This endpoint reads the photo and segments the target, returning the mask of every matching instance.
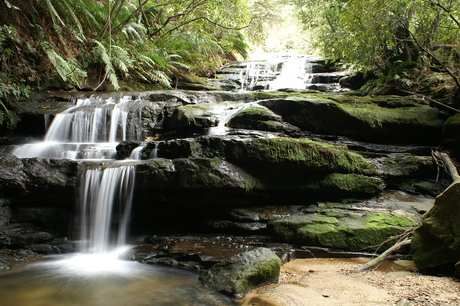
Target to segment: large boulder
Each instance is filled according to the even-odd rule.
[[[241,295],[258,286],[264,284],[274,283],[278,281],[280,273],[281,261],[277,255],[267,248],[256,248],[256,249],[238,254],[226,261],[217,264],[213,266],[208,270],[200,275],[200,280],[215,290],[241,297]]]
[[[418,268],[423,269],[431,268],[449,264],[453,267],[456,262],[460,261],[460,181],[458,178],[454,183],[449,186],[442,194],[437,197],[434,206],[423,217],[422,225],[413,231],[412,246],[413,258]]]
[[[293,97],[289,99],[271,99],[260,103],[283,117],[283,120],[304,130],[316,133],[342,135],[356,139],[381,143],[387,142],[400,143],[412,143],[435,144],[439,143],[442,130],[442,122],[439,118],[437,110],[426,105],[420,100],[410,97],[391,96],[381,97],[337,96],[318,94],[299,97]]]
[[[355,250],[360,250],[376,246],[382,244],[390,237],[401,234],[408,229],[416,225],[416,219],[414,215],[401,210],[389,211],[355,211],[343,209],[330,209],[314,214],[294,215],[286,218],[269,222],[268,226],[270,233],[277,237],[283,241],[292,242],[307,246],[317,246],[340,249]],[[383,250],[391,245],[386,243],[379,250]]]

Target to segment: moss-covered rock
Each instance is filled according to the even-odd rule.
[[[413,143],[439,143],[441,134],[442,121],[439,119],[437,110],[426,105],[420,100],[411,97],[389,96],[377,98],[345,95],[341,96],[315,94],[287,99],[272,99],[260,103],[282,116],[284,121],[288,122],[304,130],[319,133],[342,135],[357,139],[378,142]]]
[[[447,264],[453,265],[460,260],[460,187],[460,180],[457,180],[445,190],[442,194],[438,196],[432,209],[423,216],[422,225],[413,232],[412,243],[413,258],[418,268],[423,269],[435,267]]]
[[[346,146],[333,145],[302,139],[272,138],[260,138],[249,141],[235,142],[229,149],[227,159],[232,160],[242,163],[256,165],[264,164],[264,167],[282,164],[284,169],[289,168],[298,170],[321,171],[328,173],[334,172],[349,173],[376,174],[376,170],[374,164],[359,154],[348,150]]]
[[[208,128],[217,125],[220,119],[219,117],[226,111],[231,110],[237,105],[242,103],[230,102],[224,102],[220,103],[205,103],[191,104],[178,107],[174,111],[167,123],[167,129],[176,130],[192,130]]]
[[[285,241],[298,243],[303,245],[312,246],[317,246],[342,249],[363,249],[379,245],[387,240],[391,236],[399,235],[411,227],[415,226],[416,221],[414,216],[402,211],[377,211],[365,213],[354,212],[343,209],[324,210],[323,212],[309,215],[301,215],[293,216],[283,220],[278,220],[270,222],[268,227],[275,236]],[[386,244],[381,247],[381,250],[391,246]]]
[[[209,286],[216,290],[241,297],[241,295],[258,286],[264,284],[274,283],[278,281],[281,267],[281,261],[269,248],[257,248],[253,250],[244,252],[234,256],[227,261],[214,265],[207,271],[200,275],[200,280]]]
[[[327,194],[333,196],[345,195],[374,194],[380,192],[383,188],[383,181],[375,176],[377,172],[374,163],[356,152],[350,151],[344,146],[326,144],[303,139],[271,138],[247,139],[240,140],[211,137],[162,142],[159,146],[159,156],[170,159],[179,158],[199,157],[222,159],[238,167],[258,180],[259,184],[254,185],[255,189],[259,188],[272,191],[287,191],[297,193]]]
[[[280,116],[275,114],[267,108],[261,106],[255,105],[246,108],[237,113],[229,122],[228,125],[233,128],[248,129],[260,130],[271,131],[281,131],[283,126],[280,121],[282,121]]]

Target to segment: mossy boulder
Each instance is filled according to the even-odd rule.
[[[437,167],[434,164],[432,156],[418,156],[408,153],[392,153],[385,157],[377,159],[375,161],[380,174],[386,177],[425,177],[436,176]]]
[[[414,216],[403,211],[396,210],[392,212],[384,211],[375,211],[366,213],[349,211],[344,209],[333,209],[319,213],[307,215],[300,215],[294,216],[281,220],[276,220],[269,223],[268,228],[274,235],[284,241],[297,243],[308,246],[318,246],[332,248],[353,250],[369,248],[381,244],[386,241],[389,237],[401,234],[406,230],[416,225],[416,221]],[[382,246],[381,250],[391,246],[387,244]]]
[[[348,150],[346,146],[326,144],[303,139],[271,138],[247,139],[230,139],[215,137],[202,137],[198,138],[163,142],[158,145],[158,155],[167,159],[188,158],[202,158],[221,159],[237,167],[258,181],[254,188],[275,192],[286,191],[297,193],[307,193],[337,195],[374,194],[383,190],[383,181],[377,177],[377,171],[373,162],[355,152]]]
[[[226,111],[230,111],[240,103],[232,102],[223,102],[219,103],[206,103],[190,104],[178,107],[174,111],[167,122],[166,128],[170,130],[192,130],[208,128],[214,126],[216,126],[221,118],[218,118]]]
[[[244,109],[239,112],[232,118],[230,120],[228,124],[229,127],[241,129],[248,129],[268,131],[280,131],[284,130],[284,126],[287,125],[282,123],[281,116],[275,114],[271,111],[263,106],[257,105],[252,105]]]
[[[441,194],[436,198],[433,208],[423,216],[422,225],[413,232],[412,245],[413,258],[418,268],[423,269],[431,268],[448,264],[453,265],[460,260],[460,179],[452,184]]]
[[[420,100],[410,97],[399,97],[391,96],[383,98],[364,97],[358,96],[338,96],[323,94],[314,94],[288,99],[272,99],[260,103],[283,117],[283,120],[304,130],[316,133],[331,134],[347,136],[356,139],[377,142],[438,144],[440,140],[442,129],[442,122],[439,118],[437,110],[426,105]]]
[[[260,138],[249,141],[244,141],[234,142],[228,146],[226,152],[228,160],[232,160],[236,163],[256,166],[261,165],[266,168],[281,164],[284,169],[294,169],[298,171],[306,170],[330,173],[334,172],[347,173],[358,173],[371,175],[377,173],[374,164],[359,154],[348,150],[346,146],[326,144],[304,139],[272,138]]]
[[[217,264],[213,266],[207,271],[200,275],[200,280],[207,285],[216,290],[239,297],[243,294],[256,287],[264,284],[268,284],[277,282],[279,278],[281,266],[281,261],[279,257],[268,248],[256,248],[256,249],[237,254],[228,260]]]

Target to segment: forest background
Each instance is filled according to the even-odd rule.
[[[228,61],[247,58],[251,52],[294,52],[319,55],[360,73],[367,83],[362,89],[364,94],[379,94],[413,92],[436,98],[449,105],[456,106],[459,97],[460,45],[460,2],[455,0],[290,0],[189,0],[183,1],[112,0],[0,0],[0,125],[13,129],[16,121],[14,102],[28,100],[33,92],[44,90],[125,90],[129,89],[144,90],[171,88],[182,78],[210,77],[214,71]]]

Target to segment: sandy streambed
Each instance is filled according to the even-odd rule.
[[[347,259],[297,259],[283,265],[279,283],[254,290],[244,297],[243,305],[249,305],[260,306],[265,305],[282,306],[287,305],[291,306],[320,305],[398,305],[402,306],[419,305],[460,305],[460,283],[456,278],[424,275],[412,271],[410,262],[405,262],[404,267],[395,263],[385,262],[376,270],[363,272],[358,274],[350,273],[355,269],[369,260],[365,258]]]

